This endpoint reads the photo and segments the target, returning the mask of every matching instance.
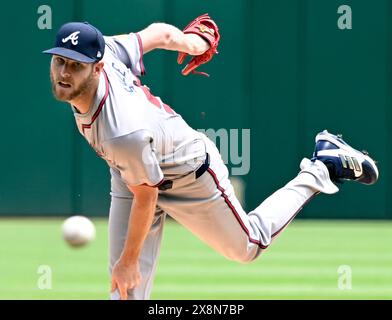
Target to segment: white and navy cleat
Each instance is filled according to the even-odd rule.
[[[312,161],[319,160],[323,162],[327,167],[332,181],[336,183],[341,183],[345,180],[357,181],[363,184],[370,185],[374,184],[378,180],[379,174],[375,161],[370,157],[366,151],[359,151],[351,147],[343,140],[341,135],[335,135],[331,134],[326,130],[316,135],[316,144],[313,156]]]

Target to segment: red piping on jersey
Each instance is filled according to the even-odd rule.
[[[141,75],[145,75],[145,69],[143,61],[143,53],[144,55],[142,41],[140,35],[137,33],[136,32],[137,40],[138,40],[140,56],[139,63],[141,67]]]
[[[105,90],[105,94],[100,103],[97,109],[93,115],[90,123],[88,124],[82,124],[82,131],[84,135],[84,129],[90,129],[92,125],[98,116],[103,107],[104,103],[105,104],[107,97],[109,93],[109,82],[108,77],[104,69],[103,72],[103,73],[105,77],[105,86],[106,86]]]
[[[241,227],[247,235],[250,242],[258,245],[261,249],[265,249],[269,247],[269,245],[263,245],[259,240],[253,239],[250,236],[249,230],[247,228],[233,205],[228,198],[229,197],[225,194],[225,190],[220,186],[218,179],[216,175],[210,167],[206,170],[211,174],[218,189],[222,194],[221,195],[224,199],[227,204],[230,208],[238,222],[240,223]],[[302,209],[312,198],[320,193],[318,192],[317,192],[311,196],[295,213],[289,220],[287,223],[271,236],[271,238],[275,237],[289,224]]]

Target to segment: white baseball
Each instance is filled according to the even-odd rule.
[[[86,217],[82,216],[73,216],[68,218],[63,222],[62,227],[62,234],[64,239],[70,246],[75,247],[80,247],[85,245],[94,240],[96,232],[95,227],[91,220]]]

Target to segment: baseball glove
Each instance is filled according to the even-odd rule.
[[[198,72],[194,70],[199,67],[199,66],[208,62],[212,59],[214,55],[218,53],[217,48],[220,40],[220,36],[218,27],[214,21],[210,17],[207,13],[198,17],[185,27],[183,31],[186,34],[192,33],[198,35],[202,38],[209,43],[210,47],[207,51],[202,54],[197,56],[193,56],[192,58],[182,71],[182,74],[186,76],[191,72],[195,74],[201,74],[206,76],[210,76],[203,72]],[[178,64],[182,64],[187,56],[187,53],[180,52],[177,60]]]

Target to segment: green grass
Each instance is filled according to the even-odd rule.
[[[225,259],[197,239],[180,225],[170,222],[166,223],[160,259],[153,292],[152,299],[392,299],[392,252],[391,248],[392,222],[384,221],[317,221],[295,220],[261,257],[251,264],[243,265]],[[108,299],[109,283],[107,263],[108,252],[107,245],[107,222],[99,218],[94,220],[97,228],[97,239],[85,248],[71,249],[61,240],[60,229],[62,219],[0,219],[0,299]],[[339,289],[339,267],[347,265],[351,268],[352,288],[344,290]],[[51,283],[45,280],[50,279],[38,271],[40,266],[49,266],[51,271]],[[347,282],[340,278],[341,283],[346,284]]]

